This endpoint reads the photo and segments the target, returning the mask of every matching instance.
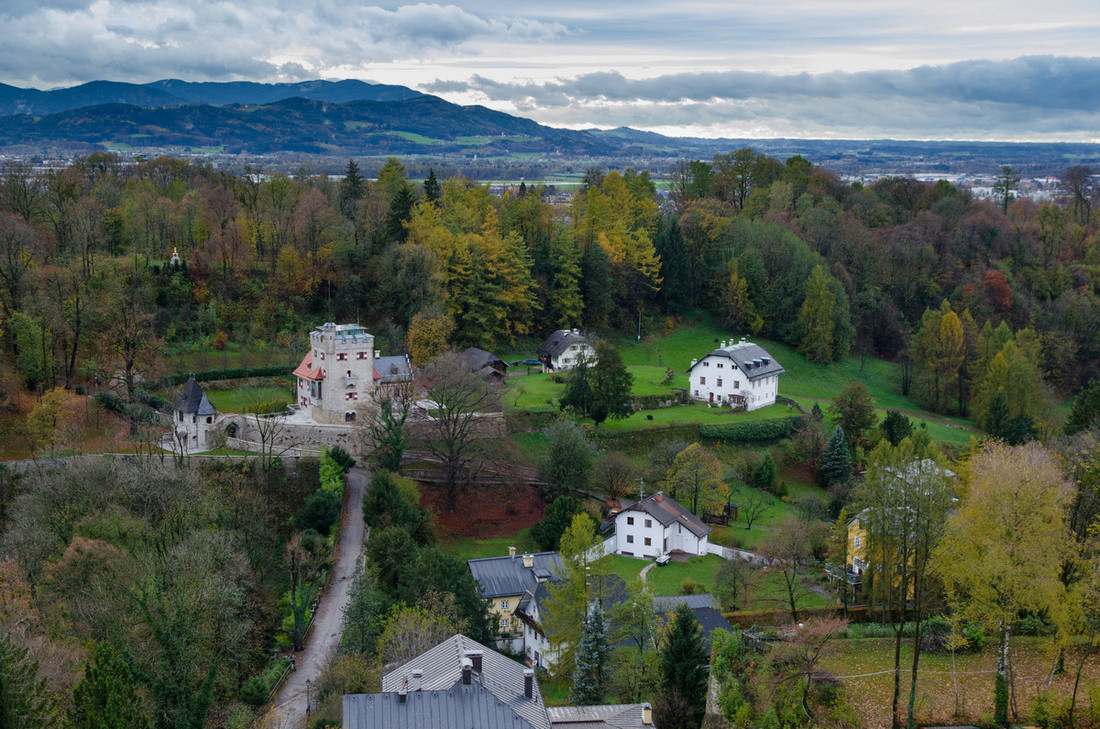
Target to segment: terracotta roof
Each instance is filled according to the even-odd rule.
[[[292,375],[306,379],[313,380],[322,380],[323,378],[321,367],[316,368],[312,368],[312,350],[305,355],[300,365],[292,372]]]

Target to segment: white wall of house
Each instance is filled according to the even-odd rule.
[[[313,369],[321,368],[322,380],[310,380],[299,376],[297,398],[299,406],[309,408],[311,418],[318,423],[340,424],[354,421],[360,405],[367,401],[374,392],[374,337],[363,329],[355,325],[338,325],[327,323],[309,334]]]
[[[552,359],[552,365],[555,370],[569,369],[576,367],[582,355],[586,360],[588,366],[594,365],[596,361],[595,350],[591,345],[584,341],[572,343],[563,353]]]
[[[774,404],[778,394],[778,374],[751,379],[731,360],[725,357],[709,355],[694,365],[689,376],[689,393],[693,399],[718,405],[730,405],[743,398],[747,410],[754,410]]]
[[[666,533],[660,522],[647,513],[640,511],[623,511],[616,516],[615,529],[618,542],[617,551],[621,554],[645,558],[654,558],[670,550],[672,546],[666,546]]]

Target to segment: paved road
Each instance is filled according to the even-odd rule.
[[[362,497],[368,483],[368,471],[354,467],[348,474],[347,491],[349,506],[342,528],[333,577],[329,590],[323,595],[316,613],[314,629],[305,648],[296,658],[296,668],[275,699],[263,725],[272,729],[300,729],[306,725],[306,681],[316,682],[330,658],[337,650],[343,628],[344,608],[348,602],[357,560],[361,557],[367,535],[362,515]]]

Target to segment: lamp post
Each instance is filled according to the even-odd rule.
[[[307,724],[310,717],[311,709],[311,680],[306,678],[307,711]]]

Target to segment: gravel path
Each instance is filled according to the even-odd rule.
[[[368,483],[369,473],[364,469],[352,468],[347,477],[347,494],[349,506],[341,531],[333,577],[330,587],[322,597],[316,613],[314,628],[304,650],[296,655],[296,668],[274,700],[263,725],[272,729],[300,729],[306,726],[307,712],[306,682],[316,682],[327,662],[336,653],[342,632],[345,606],[348,602],[357,560],[362,556],[367,535],[362,515],[362,498]]]

